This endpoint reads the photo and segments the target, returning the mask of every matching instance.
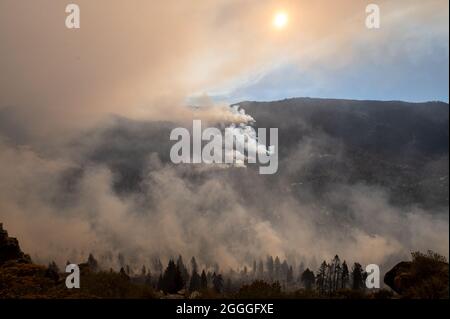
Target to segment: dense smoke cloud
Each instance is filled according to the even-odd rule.
[[[355,32],[363,22],[364,3],[360,1],[341,1],[335,4],[328,1],[287,1],[282,5],[292,13],[293,26],[282,36],[269,27],[273,13],[280,5],[279,1],[151,1],[100,1],[78,0],[82,13],[81,30],[71,31],[64,27],[64,4],[53,1],[31,1],[2,0],[0,7],[0,220],[12,235],[18,237],[23,248],[37,261],[80,262],[92,251],[107,266],[117,266],[117,254],[122,252],[137,268],[157,255],[164,259],[181,254],[187,258],[194,255],[204,264],[218,263],[224,268],[241,266],[269,254],[297,262],[301,259],[313,266],[318,260],[339,254],[348,260],[384,264],[413,250],[433,249],[444,254],[448,252],[448,211],[430,212],[417,208],[402,209],[389,203],[387,190],[369,185],[340,185],[329,194],[335,206],[344,205],[346,210],[337,216],[320,206],[313,193],[306,189],[299,200],[289,177],[298,173],[325,149],[339,157],[339,145],[328,136],[317,134],[302,139],[301,144],[284,156],[280,176],[263,178],[252,168],[227,168],[207,165],[175,166],[168,162],[170,128],[188,124],[196,117],[216,126],[253,122],[252,114],[243,114],[212,102],[203,93],[231,89],[256,77],[277,64],[292,62],[308,66],[346,64],[354,58],[350,43],[364,44],[364,33]],[[429,12],[448,12],[443,1],[407,1],[412,14],[405,14],[401,1],[391,4],[381,1],[399,14],[385,17],[394,27],[407,20],[413,25],[424,21]],[[372,51],[373,56],[382,56],[385,41],[404,40],[400,32],[389,35],[379,33]]]
[[[191,96],[205,93],[218,93],[238,87],[277,65],[289,63],[298,64],[304,69],[332,68],[352,63],[364,55],[372,58],[367,61],[391,59],[398,56],[412,60],[411,52],[427,53],[428,42],[416,32],[425,24],[434,26],[433,39],[447,35],[448,5],[447,1],[379,1],[383,11],[383,29],[369,34],[364,27],[365,1],[347,0],[334,3],[327,1],[277,1],[273,0],[253,1],[228,0],[208,1],[153,1],[135,0],[130,4],[119,1],[98,1],[80,0],[76,2],[81,8],[81,29],[74,31],[65,28],[65,3],[46,0],[37,2],[5,0],[0,3],[0,56],[0,86],[2,90],[0,108],[9,107],[19,121],[37,138],[53,138],[76,128],[91,126],[108,114],[118,114],[138,119],[183,120],[185,100]],[[282,33],[274,31],[271,24],[273,13],[283,7],[290,15],[290,26]],[[320,74],[315,77],[320,84]],[[385,50],[389,43],[390,52]]]
[[[336,254],[365,263],[388,263],[417,249],[425,250],[431,248],[444,253],[448,250],[448,215],[428,212],[415,208],[409,209],[396,207],[389,203],[387,190],[367,185],[342,185],[329,193],[331,203],[348,207],[337,212],[328,211],[312,194],[308,200],[300,200],[294,193],[295,185],[289,184],[287,176],[297,172],[325,148],[336,149],[331,140],[321,137],[313,143],[307,140],[281,164],[284,168],[281,175],[271,179],[259,175],[254,167],[225,169],[205,164],[177,166],[160,159],[167,155],[163,150],[160,155],[154,150],[169,144],[168,140],[158,140],[160,134],[146,128],[153,124],[134,122],[124,124],[119,121],[112,126],[91,134],[98,135],[86,144],[68,146],[64,154],[78,154],[70,158],[47,158],[26,147],[12,146],[2,142],[0,160],[1,170],[1,204],[2,220],[12,233],[19,237],[24,248],[40,261],[55,259],[62,264],[66,259],[81,261],[90,252],[94,252],[105,265],[117,267],[117,254],[122,253],[136,268],[143,264],[150,264],[153,257],[159,256],[165,259],[181,254],[186,257],[195,256],[207,266],[217,262],[226,269],[252,263],[253,258],[263,258],[267,255],[278,255],[293,262],[305,261],[315,266],[316,261]],[[136,168],[140,177],[130,188],[123,173],[131,173]],[[125,138],[121,131],[132,135]],[[137,144],[130,146],[129,140]]]

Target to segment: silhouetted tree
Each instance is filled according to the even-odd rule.
[[[119,265],[121,268],[125,267],[125,260],[124,256],[120,253],[118,255],[118,261]]]
[[[326,274],[325,283],[325,290],[328,295],[331,296],[332,290],[332,281],[333,273],[331,264],[327,264]]]
[[[53,260],[51,263],[49,263],[48,269],[57,273],[60,273],[59,267],[57,265]]]
[[[298,282],[300,282],[301,284],[302,280],[301,277],[303,274],[305,270],[305,266],[303,262],[301,262],[298,268]]]
[[[192,257],[191,260],[191,269],[192,273],[196,272],[198,275],[198,267],[195,257]]]
[[[205,271],[203,270],[201,274],[201,286],[200,284],[201,289],[207,289],[208,285],[208,281]]]
[[[305,288],[305,289],[310,290],[312,289],[314,284],[315,280],[314,272],[310,271],[308,267],[302,274],[301,277],[301,282]]]
[[[286,278],[286,282],[289,284],[293,283],[294,280],[293,267],[291,266],[290,265],[287,271]]]
[[[45,276],[55,281],[58,281],[59,279],[59,268],[53,260],[51,263],[49,263],[48,267],[45,273]]]
[[[257,277],[261,279],[263,278],[264,274],[264,265],[262,260],[260,260],[259,263],[257,273]]]
[[[162,278],[162,289],[165,293],[169,293],[173,294],[176,293],[184,287],[183,279],[180,271],[177,266],[173,260],[170,260]]]
[[[364,289],[365,285],[364,280],[364,272],[361,265],[358,263],[354,263],[354,265],[352,269],[352,275],[351,273],[352,279],[352,289],[357,290],[359,290]]]
[[[231,278],[227,278],[224,290],[229,293],[232,292],[233,288],[232,290],[232,282]]]
[[[221,293],[223,290],[223,279],[221,274],[218,274],[214,273],[212,279],[213,277],[213,285],[214,289],[217,293]]]
[[[274,261],[272,256],[268,256],[267,259],[266,264],[268,276],[271,281],[273,279],[274,271]]]
[[[126,265],[126,269],[125,267],[126,271],[126,273],[129,277],[131,274],[131,270],[129,265]]]
[[[162,274],[163,270],[163,266],[160,259],[158,258],[154,258],[153,261],[153,268],[157,274]]]
[[[145,278],[144,283],[148,286],[152,286],[152,279],[151,274],[152,273],[148,272],[147,273],[144,278]]]
[[[341,280],[341,288],[343,289],[347,287],[349,282],[349,270],[346,261],[344,261],[342,265]]]
[[[326,261],[323,261],[318,271],[316,280],[316,284],[320,294],[324,294],[326,290],[326,282],[327,278],[328,264],[327,265]]]
[[[125,271],[126,270],[122,267],[121,266],[119,273],[122,277],[128,280],[130,279],[130,278]]]
[[[201,289],[201,278],[197,271],[197,268],[196,263],[195,266],[192,267],[193,269],[190,281],[189,287],[189,291],[194,292],[192,291],[197,291]],[[193,259],[194,263],[195,263],[195,259]],[[191,259],[191,265],[193,264]]]
[[[93,254],[89,254],[87,263],[89,267],[89,269],[95,272],[98,271],[99,268],[97,260],[94,258]]]
[[[219,264],[218,263],[214,263],[213,268],[213,272],[218,273],[219,273],[220,267],[219,269]]]
[[[287,279],[289,268],[289,266],[286,260],[284,260],[282,264],[281,262],[280,269],[280,275],[279,273],[280,278],[279,279],[283,281],[286,281]]]
[[[160,274],[158,280],[157,285],[157,289],[158,291],[162,291],[163,289],[163,278],[162,274]]]
[[[341,278],[342,269],[340,259],[338,255],[336,255],[332,261],[330,270],[331,272],[331,278],[330,292],[335,292],[336,290],[340,288],[340,284]]]
[[[189,275],[188,271],[183,262],[182,256],[180,254],[177,261],[177,266],[181,274],[183,281],[183,286],[186,287],[189,280]]]
[[[206,274],[208,284],[209,283],[213,282],[212,281],[212,277],[213,273],[210,271],[209,270]]]
[[[280,260],[278,256],[276,256],[274,263],[274,276],[275,280],[279,280],[280,279],[281,271],[281,265]]]
[[[245,265],[242,271],[242,275],[244,279],[244,281],[247,277],[248,273],[247,265],[246,267]]]

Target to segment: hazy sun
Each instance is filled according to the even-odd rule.
[[[288,21],[288,15],[284,12],[279,12],[274,15],[273,23],[274,27],[278,29],[282,29],[287,25]]]

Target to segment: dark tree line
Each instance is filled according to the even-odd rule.
[[[152,267],[148,268],[144,265],[140,271],[134,272],[125,262],[125,258],[119,254],[118,259],[121,266],[120,273],[131,280],[149,285],[164,293],[175,294],[182,290],[191,292],[211,289],[217,293],[232,293],[237,291],[244,285],[257,281],[263,281],[271,284],[278,283],[283,290],[292,291],[302,288],[308,291],[314,291],[320,295],[330,296],[343,289],[363,290],[365,286],[365,280],[367,275],[360,263],[354,263],[351,270],[344,259],[343,263],[337,255],[329,262],[323,261],[316,273],[302,263],[295,268],[285,260],[281,261],[279,257],[267,256],[265,260],[253,261],[250,269],[245,266],[239,271],[231,269],[224,277],[219,271],[219,266],[215,264],[207,269],[200,269],[196,259],[192,257],[188,267],[184,262],[182,256],[170,260],[165,268],[159,258],[155,258],[152,263]],[[97,260],[90,254],[87,263],[91,269],[99,269]],[[57,265],[52,265],[48,269],[53,269]],[[151,275],[153,270],[155,275]]]
[[[170,260],[164,272],[160,275],[156,286],[157,290],[162,291],[165,293],[174,294],[184,289],[186,289],[191,292],[204,290],[208,288],[210,282],[212,288],[218,293],[222,293],[224,288],[224,280],[222,275],[215,272],[211,273],[204,270],[199,275],[198,266],[194,256],[191,260],[191,267],[192,271],[190,275],[180,255],[175,263],[174,260]]]
[[[91,253],[86,262],[79,264],[80,270],[84,276],[98,276],[105,287],[111,288],[117,286],[115,291],[102,291],[96,283],[91,287],[103,296],[133,296],[160,297],[162,294],[154,294],[155,290],[170,294],[180,294],[184,296],[214,298],[220,297],[265,298],[308,298],[322,296],[332,298],[392,298],[393,293],[387,289],[366,290],[365,282],[368,275],[360,263],[354,263],[350,270],[346,260],[342,262],[337,254],[330,262],[323,261],[317,269],[316,273],[302,263],[296,268],[285,260],[281,262],[280,258],[268,256],[264,262],[254,260],[249,268],[245,266],[237,270],[230,269],[227,273],[221,275],[217,264],[207,266],[201,271],[194,256],[190,261],[190,265],[186,266],[181,256],[176,260],[170,259],[165,269],[159,259],[152,261],[153,269],[144,265],[138,270],[127,265],[123,256],[119,254],[120,270],[117,274],[111,267],[109,272],[101,269],[101,263]],[[387,273],[384,279],[386,284],[403,297],[417,298],[448,298],[448,263],[446,257],[430,251],[426,253],[412,252],[413,261],[400,263]],[[58,282],[61,278],[61,271],[55,262],[51,262],[45,271],[45,278]],[[407,273],[414,281],[413,286],[397,280],[399,274]],[[201,294],[191,295],[194,291]]]
[[[167,267],[162,275],[160,275],[157,286],[158,290],[162,290],[166,293],[170,293],[172,294],[176,293],[180,290],[185,286],[185,282],[183,278],[182,271],[178,265],[172,260],[170,260]]]
[[[367,274],[359,263],[354,263],[351,273],[345,260],[342,264],[339,257],[337,254],[330,263],[323,261],[316,275],[316,288],[321,295],[333,295],[336,291],[352,287],[353,290],[363,290],[365,287],[365,282]],[[313,276],[308,276],[309,278]]]

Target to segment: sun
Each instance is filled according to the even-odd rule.
[[[273,21],[273,26],[278,29],[282,29],[285,28],[289,21],[287,13],[283,12],[279,12],[275,14]]]

